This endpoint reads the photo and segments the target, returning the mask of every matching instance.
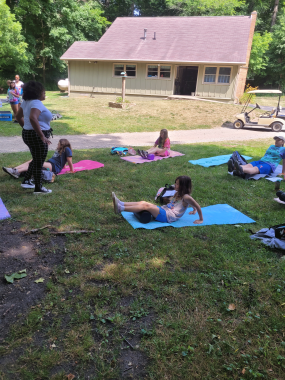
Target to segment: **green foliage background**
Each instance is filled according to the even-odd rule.
[[[58,79],[67,76],[66,64],[60,60],[60,56],[71,46],[74,41],[81,41],[85,40],[98,41],[108,27],[117,17],[176,16],[214,16],[237,15],[249,15],[255,10],[258,14],[248,76],[248,80],[252,86],[285,88],[284,64],[285,48],[285,13],[284,0],[139,0],[135,2],[131,0],[89,0],[85,1],[69,0],[0,0],[0,79],[7,79],[13,77],[17,71],[25,81],[33,78],[45,82],[48,89],[53,89],[52,84],[55,85]],[[274,13],[276,17],[272,22]]]

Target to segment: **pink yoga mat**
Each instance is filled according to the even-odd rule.
[[[0,220],[7,219],[5,218],[9,218],[11,217],[2,200],[1,199],[0,197]]]
[[[132,163],[137,164],[148,163],[161,160],[164,159],[171,158],[169,157],[185,156],[182,153],[174,151],[170,151],[170,156],[165,157],[155,156],[154,160],[150,160],[144,159],[140,156],[139,155],[133,156],[121,157],[121,159]]]
[[[99,168],[104,167],[104,163],[103,165],[102,163],[90,160],[82,160],[77,163],[73,164],[74,170],[76,172],[87,170],[91,170]],[[69,172],[69,168],[63,168],[59,174],[57,175],[61,175],[66,173]]]

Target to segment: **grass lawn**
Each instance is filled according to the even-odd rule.
[[[86,229],[96,231],[89,235],[70,235],[66,238],[62,264],[52,268],[54,275],[46,275],[41,266],[37,269],[36,277],[44,277],[45,295],[28,308],[27,314],[19,316],[0,345],[0,379],[66,379],[70,373],[78,379],[188,379],[284,379],[285,359],[284,317],[285,313],[285,288],[283,252],[267,248],[260,242],[250,240],[250,232],[284,222],[284,206],[274,202],[274,184],[266,180],[246,181],[228,175],[226,165],[210,168],[189,165],[188,160],[230,153],[235,149],[256,159],[261,157],[269,143],[256,141],[247,146],[233,142],[173,147],[187,155],[144,165],[133,165],[109,154],[109,149],[74,151],[74,161],[87,158],[105,163],[104,169],[61,176],[55,183],[47,186],[53,190],[52,194],[38,197],[20,188],[20,182],[0,172],[0,194],[13,219],[0,222],[0,229],[21,221],[22,232],[50,224],[58,231]],[[170,227],[153,230],[135,230],[120,216],[114,215],[111,197],[112,189],[123,200],[133,201],[140,200],[152,201],[158,188],[167,183],[173,183],[176,177],[183,174],[190,175],[194,183],[193,196],[203,207],[214,204],[227,203],[255,220],[256,224],[248,225],[201,226],[177,229]],[[27,269],[27,277],[7,286],[12,295],[16,286],[25,286],[24,296],[36,278],[29,272],[28,262],[21,265]],[[28,153],[0,155],[1,165],[12,166],[28,158]],[[51,230],[45,229],[34,236],[40,247],[52,239]],[[58,101],[58,110],[62,112],[66,100]],[[236,308],[230,312],[228,304],[234,304]],[[36,253],[40,260],[42,253],[39,247]],[[46,256],[53,256],[56,250],[51,250]],[[189,101],[184,107],[192,107]]]
[[[198,101],[176,100],[168,100],[156,98],[130,97],[131,102],[135,102],[136,105],[124,110],[112,108],[108,108],[108,102],[116,99],[116,95],[98,95],[93,98],[80,96],[76,98],[67,98],[66,95],[59,92],[46,92],[47,98],[44,103],[49,110],[62,114],[64,118],[51,122],[56,135],[93,134],[104,133],[139,132],[158,131],[163,128],[171,130],[186,130],[191,129],[220,127],[226,121],[235,121],[234,115],[240,112],[241,107],[227,104],[214,103]],[[0,121],[0,136],[12,136],[19,135],[21,132],[18,126],[10,122],[4,122]],[[10,105],[6,104],[2,110],[10,110]]]

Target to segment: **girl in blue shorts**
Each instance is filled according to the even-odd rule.
[[[195,214],[198,210],[199,219],[194,221],[195,224],[199,224],[203,223],[203,217],[200,205],[190,196],[192,189],[192,185],[190,177],[186,176],[178,176],[175,181],[175,187],[176,193],[168,204],[160,207],[153,204],[144,201],[138,202],[123,202],[118,199],[114,193],[112,193],[112,197],[114,206],[114,210],[117,215],[123,211],[130,212],[137,212],[146,211],[150,212],[155,219],[157,221],[165,223],[172,223],[176,221],[182,217],[187,209],[189,205],[193,207],[193,211],[189,212],[189,214]]]
[[[19,92],[15,86],[15,82],[11,82],[8,89],[7,93],[9,98],[9,102],[10,104],[15,117],[18,111],[19,107],[19,100],[20,96]],[[15,119],[14,123],[18,123]]]

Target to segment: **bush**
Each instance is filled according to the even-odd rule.
[[[248,93],[249,91],[253,91],[258,89],[258,87],[253,87],[249,85],[251,84],[247,84],[245,90],[244,94],[239,98],[239,104],[245,104],[250,96],[251,95],[252,95],[252,100],[251,98],[252,103],[255,103],[256,95],[249,94]]]

